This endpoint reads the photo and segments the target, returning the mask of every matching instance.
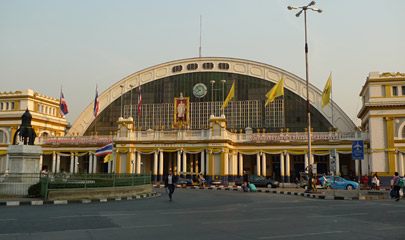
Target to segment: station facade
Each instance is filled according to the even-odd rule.
[[[55,133],[38,138],[37,144],[41,145],[44,153],[42,160],[50,172],[97,173],[101,172],[132,173],[152,172],[153,181],[161,181],[163,177],[170,169],[179,174],[183,172],[203,173],[209,181],[233,182],[236,176],[241,176],[243,171],[285,182],[291,181],[310,164],[316,163],[318,173],[328,173],[333,172],[347,178],[361,174],[370,174],[376,170],[389,176],[392,169],[397,169],[398,154],[382,168],[377,167],[383,160],[372,159],[370,133],[373,129],[366,119],[362,121],[362,132],[332,100],[326,107],[322,108],[322,91],[311,85],[309,91],[312,131],[311,143],[312,151],[308,154],[306,94],[306,82],[293,74],[270,65],[242,59],[212,57],[184,59],[161,64],[134,73],[114,84],[99,96],[99,115],[95,118],[93,114],[93,103],[89,104],[65,135]],[[265,107],[266,94],[282,77],[285,81],[283,95]],[[351,154],[353,140],[365,140],[366,152],[365,161],[353,161]],[[94,156],[96,149],[112,141],[114,147],[113,161],[105,163],[103,158]],[[224,101],[233,84],[235,84],[234,97],[225,109],[221,110]],[[364,106],[358,117],[363,119],[370,108]],[[361,94],[366,92],[368,80]],[[143,101],[138,108],[139,97]]]

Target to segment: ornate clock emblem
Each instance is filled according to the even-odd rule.
[[[207,88],[203,83],[200,83],[196,84],[193,88],[193,94],[196,96],[194,97],[200,98],[204,97],[207,93]]]

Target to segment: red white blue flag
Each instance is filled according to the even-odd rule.
[[[110,144],[104,145],[104,146],[97,149],[95,153],[95,156],[101,156],[109,154],[112,154],[112,148],[113,150],[112,143],[108,143]]]
[[[139,86],[138,95],[138,115],[141,116],[141,105],[142,101],[141,90],[140,80],[139,82]]]
[[[68,112],[67,104],[66,103],[63,92],[62,93],[62,89],[61,87],[60,102],[60,115],[61,117],[65,116]]]
[[[96,91],[94,103],[93,113],[94,117],[97,117],[98,112],[99,108],[98,92],[98,86],[96,86]]]

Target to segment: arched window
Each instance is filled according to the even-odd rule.
[[[50,135],[46,132],[43,132],[41,135],[41,137],[46,137]]]
[[[7,141],[7,136],[5,132],[1,130],[0,131],[0,144],[8,142]]]
[[[405,139],[405,125],[402,129],[402,139]]]

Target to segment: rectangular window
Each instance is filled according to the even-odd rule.
[[[393,96],[398,96],[398,91],[397,86],[393,86],[392,88],[393,92]]]
[[[405,86],[402,86],[402,96],[405,96]]]

